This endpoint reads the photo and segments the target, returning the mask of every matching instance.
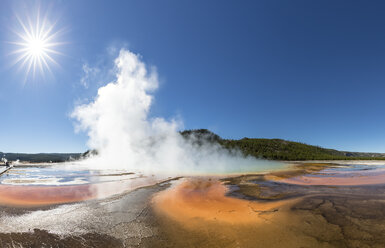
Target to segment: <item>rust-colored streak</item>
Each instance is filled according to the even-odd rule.
[[[83,201],[95,198],[95,194],[91,189],[90,185],[57,186],[22,186],[4,185],[0,185],[0,205],[23,206],[38,206],[58,204]]]
[[[279,179],[279,181],[290,184],[305,185],[326,185],[345,186],[364,185],[385,184],[385,173],[382,171],[376,174],[360,173],[348,173],[343,177],[330,175],[320,176],[305,175],[289,178],[285,178]]]
[[[88,184],[60,186],[36,186],[4,185],[0,184],[0,205],[28,207],[50,205],[78,202],[87,200],[104,198],[130,191],[140,187],[150,186],[163,180],[150,177],[139,177],[134,179]]]
[[[190,220],[197,219],[209,221],[217,221],[234,224],[241,223],[246,223],[264,221],[269,218],[269,213],[273,213],[279,207],[288,202],[287,201],[271,202],[254,202],[230,197],[226,196],[227,188],[221,183],[217,181],[212,181],[195,179],[188,179],[176,186],[160,193],[156,195],[153,199],[155,210],[166,215],[171,218],[185,224],[189,223]]]

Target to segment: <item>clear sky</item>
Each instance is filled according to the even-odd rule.
[[[226,138],[260,137],[269,138],[280,138],[344,150],[385,152],[385,1],[271,1],[191,1],[187,0],[61,1],[0,1],[0,152],[82,152],[86,150],[87,136],[74,132],[74,122],[69,116],[75,106],[95,95],[98,87],[112,79],[109,70],[117,50],[124,46],[134,53],[140,53],[147,64],[156,66],[161,82],[152,110],[151,115],[169,118],[179,116],[187,129],[198,128],[208,128]],[[13,66],[12,43],[18,39],[14,32],[22,32],[17,16],[21,19],[36,15],[38,9],[52,22],[58,20],[54,28],[61,31],[56,40],[63,43],[54,48],[62,55],[52,55],[59,65],[50,64],[51,73],[26,74],[26,69],[17,64]]]

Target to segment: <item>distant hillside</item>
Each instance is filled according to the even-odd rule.
[[[203,140],[199,142],[203,142],[205,140],[209,142],[217,142],[227,149],[238,149],[246,155],[250,155],[255,157],[276,160],[385,160],[385,153],[370,153],[354,152],[340,151],[332,149],[328,149],[316,146],[290,141],[279,139],[257,139],[245,138],[238,140],[223,139],[206,129],[200,129],[196,130],[187,130],[180,133],[186,138],[193,137]]]
[[[16,153],[6,153],[0,152],[0,158],[1,158],[5,157],[7,160],[12,161],[20,160],[20,161],[37,163],[46,162],[64,162],[72,159],[76,159],[80,158],[81,153],[40,153],[36,154]]]
[[[253,156],[257,158],[261,158],[275,160],[332,160],[385,160],[385,153],[370,153],[354,152],[340,151],[332,149],[328,149],[316,146],[290,141],[279,139],[272,139],[244,138],[239,140],[223,139],[216,134],[206,129],[198,129],[196,130],[186,130],[181,132],[181,135],[185,138],[196,144],[200,145],[206,142],[211,143],[218,143],[228,149],[235,149],[240,150],[243,154]],[[45,162],[62,162],[74,159],[82,158],[97,154],[96,150],[91,150],[82,154],[80,153],[42,153],[36,154],[14,153],[4,153],[0,152],[0,158],[4,157],[11,161],[17,161],[15,160],[34,162],[34,163]]]

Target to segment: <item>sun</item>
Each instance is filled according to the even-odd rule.
[[[47,46],[47,43],[43,40],[36,38],[38,39],[33,39],[29,41],[28,42],[28,53],[32,55],[34,57],[40,57],[44,55],[46,46]]]
[[[58,41],[58,38],[62,31],[63,30],[56,30],[55,23],[57,22],[52,23],[48,21],[47,17],[41,18],[38,13],[33,23],[29,17],[27,20],[23,20],[17,16],[16,16],[19,26],[19,30],[13,32],[18,36],[18,41],[10,42],[17,47],[11,52],[17,56],[14,62],[15,66],[17,63],[20,67],[25,69],[26,76],[32,75],[35,76],[38,70],[43,75],[47,71],[52,73],[50,66],[53,64],[58,66],[58,64],[54,58],[54,55],[63,55],[56,48],[64,43]]]

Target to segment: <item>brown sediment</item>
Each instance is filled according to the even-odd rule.
[[[274,212],[280,207],[288,203],[288,201],[264,202],[255,202],[226,196],[228,188],[219,181],[195,179],[186,179],[177,186],[165,191],[158,193],[153,199],[156,210],[182,223],[188,223],[193,219],[198,218],[207,221],[217,221],[235,224],[254,223],[264,221],[269,217],[267,215],[261,216],[263,214]]]
[[[385,242],[385,185],[365,186],[308,186],[288,184],[268,180],[266,174],[256,174],[227,178],[221,181],[198,178],[181,180],[171,188],[166,189],[168,184],[160,184],[106,199],[93,201],[85,204],[91,213],[79,221],[79,226],[91,232],[86,234],[70,234],[70,236],[58,236],[41,230],[49,230],[52,225],[58,225],[56,217],[51,218],[53,222],[41,226],[39,231],[27,228],[30,232],[20,233],[16,231],[0,234],[0,247],[40,247],[43,242],[48,246],[83,247],[158,247],[211,247],[229,248],[236,247],[283,247],[287,248],[310,247],[382,247]],[[119,192],[111,185],[99,184],[90,186],[90,192],[106,195]],[[143,178],[138,181],[130,179],[123,188],[120,182],[119,189],[131,189],[139,185],[144,185],[154,180],[150,178]],[[76,209],[67,212],[63,219],[73,216],[79,218],[82,209],[76,205]],[[320,173],[324,176],[336,176],[326,170],[315,170],[309,174],[316,176]],[[375,175],[378,171],[359,171],[365,176]],[[286,175],[273,173],[281,179]],[[147,205],[150,198],[154,193],[151,204]],[[10,223],[8,219],[2,219],[3,223]],[[346,172],[348,176],[352,172]],[[91,188],[97,186],[97,190]]]
[[[368,185],[385,184],[385,169],[375,169],[373,170],[344,171],[323,170],[316,173],[315,172],[289,177],[274,178],[274,179],[283,183],[293,184],[300,185],[326,185],[345,186],[364,185]]]
[[[263,180],[275,181],[283,183],[299,185],[325,185],[344,186],[367,185],[385,184],[385,170],[380,168],[372,169],[374,170],[341,171],[333,170],[333,168],[346,167],[342,165],[329,163],[301,163],[293,166],[291,170],[278,171],[269,173],[263,176]]]
[[[363,176],[340,177],[327,176],[327,177],[302,176],[290,178],[284,178],[279,181],[288,184],[305,185],[328,185],[341,186],[368,185],[381,184],[385,184],[385,174],[381,174],[377,175]]]
[[[265,176],[266,180],[273,180],[283,178],[290,178],[296,176],[298,176],[311,173],[316,173],[323,170],[331,167],[338,166],[338,165],[330,163],[298,163],[300,164],[296,164],[292,165],[290,169],[275,171],[266,174]]]
[[[385,240],[384,232],[385,228],[385,204],[384,185],[370,186],[349,186],[333,187],[327,186],[307,187],[274,182],[267,180],[263,174],[256,174],[223,179],[221,183],[215,180],[199,179],[186,179],[173,187],[154,196],[152,202],[153,209],[156,214],[160,228],[161,245],[151,244],[154,247],[179,247],[318,247],[383,247]],[[225,185],[236,186],[234,190],[229,191]],[[241,197],[246,196],[250,201],[229,196]]]

